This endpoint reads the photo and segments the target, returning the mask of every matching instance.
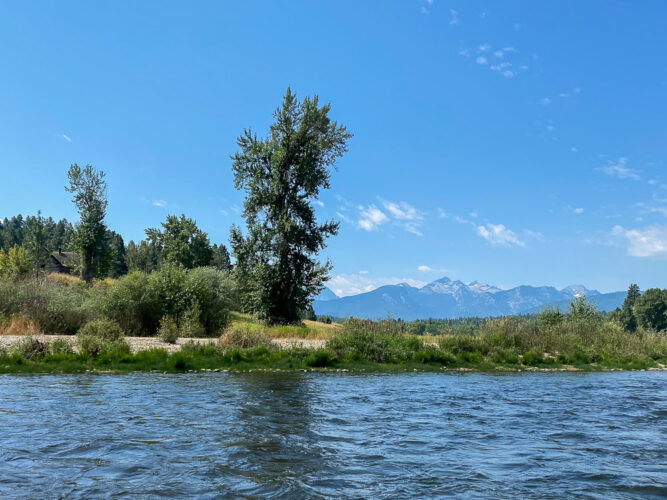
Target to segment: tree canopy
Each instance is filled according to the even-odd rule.
[[[322,265],[316,257],[319,251],[324,248],[326,238],[337,234],[339,225],[333,220],[318,224],[312,202],[318,198],[321,189],[330,189],[330,169],[347,150],[347,142],[352,136],[345,127],[329,118],[330,104],[320,106],[317,96],[299,101],[294,93],[288,88],[281,107],[276,110],[268,137],[260,138],[248,128],[237,140],[239,151],[232,156],[236,188],[246,192],[243,215],[248,229],[245,235],[239,227],[232,227],[230,242],[237,261],[237,276],[240,282],[244,307],[270,323],[293,323],[299,321],[311,300],[321,289],[332,266],[329,261]]]

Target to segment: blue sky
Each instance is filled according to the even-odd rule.
[[[17,2],[0,5],[0,216],[37,213],[77,219],[63,186],[69,163],[92,164],[108,173],[110,206],[107,224],[130,241],[174,213],[192,216],[215,242],[227,242],[230,224],[241,222],[242,194],[234,190],[229,156],[236,150],[236,137],[249,125],[264,134],[288,84],[301,96],[316,94],[333,105],[332,116],[356,134],[317,210],[321,217],[341,220],[341,231],[324,253],[334,264],[333,290],[344,295],[402,281],[419,285],[445,275],[465,281],[479,280],[505,287],[523,284],[564,286],[576,282],[603,291],[622,290],[635,281],[643,288],[667,285],[667,30],[667,2],[593,1],[506,2],[387,0],[374,2],[274,1],[232,2]]]

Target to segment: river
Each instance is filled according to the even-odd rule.
[[[667,496],[667,376],[665,372],[462,374],[407,373],[403,374],[326,374],[298,373],[248,373],[89,375],[0,375],[0,498],[192,497],[385,498],[441,497],[478,498],[646,498]]]

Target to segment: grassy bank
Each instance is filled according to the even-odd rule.
[[[30,337],[12,349],[0,352],[0,373],[77,373],[91,371],[133,372],[138,371],[183,372],[205,370],[350,370],[381,371],[462,369],[483,371],[538,370],[591,370],[664,368],[667,363],[667,336],[661,333],[648,332],[628,333],[610,322],[592,323],[568,321],[538,328],[514,318],[490,319],[476,335],[442,335],[434,342],[419,336],[397,332],[391,322],[376,322],[352,320],[333,328],[324,348],[310,349],[295,347],[280,349],[272,342],[271,329],[266,330],[251,322],[250,318],[236,317],[237,327],[232,327],[218,340],[205,344],[187,343],[177,352],[169,353],[163,349],[152,349],[132,354],[127,343],[117,337],[91,342],[89,337],[81,337],[85,342],[79,352],[74,352],[70,343],[56,341],[50,345]],[[315,324],[302,327],[304,334],[322,326]],[[282,334],[280,328],[272,333]]]

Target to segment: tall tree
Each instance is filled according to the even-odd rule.
[[[333,220],[318,224],[312,202],[318,198],[321,189],[330,189],[330,169],[347,150],[347,142],[352,136],[345,128],[329,118],[330,104],[320,106],[317,96],[299,102],[295,94],[288,88],[281,107],[276,110],[268,137],[261,139],[248,128],[237,140],[240,150],[232,156],[236,188],[246,191],[243,214],[247,225],[247,235],[238,227],[233,227],[231,233],[231,245],[237,261],[237,276],[241,283],[243,305],[267,322],[287,324],[299,322],[312,299],[322,288],[332,266],[328,260],[323,266],[317,258],[317,253],[324,248],[326,238],[337,234],[339,224]]]
[[[657,331],[667,330],[667,290],[662,290],[657,288],[653,288],[645,291],[636,301],[634,307],[634,312],[640,325],[645,328],[650,328]]]
[[[623,303],[619,316],[620,321],[626,331],[632,332],[636,331],[638,325],[636,317],[634,313],[634,307],[637,300],[641,296],[640,290],[637,284],[631,284],[628,289],[628,293]]]
[[[212,257],[212,252],[208,235],[196,226],[196,222],[182,214],[180,218],[174,215],[167,216],[167,220],[162,224],[162,230],[154,228],[146,229],[147,239],[157,248],[160,261],[180,265],[187,269],[209,265]]]
[[[110,253],[108,231],[104,221],[108,204],[107,197],[107,186],[104,172],[96,170],[89,164],[83,170],[76,164],[72,164],[68,172],[69,187],[65,187],[66,191],[73,194],[73,201],[77,208],[80,216],[80,222],[76,225],[75,245],[80,254],[81,262],[81,276],[84,281],[91,284],[93,277],[104,273],[108,265]]]
[[[117,278],[128,273],[128,266],[126,262],[126,250],[122,236],[111,230],[109,238],[112,252],[112,256],[109,274],[112,278]]]
[[[25,226],[24,245],[29,254],[31,260],[36,274],[45,267],[48,262],[50,252],[48,246],[48,229],[46,224],[46,220],[42,217],[41,212],[38,211],[38,215],[34,217],[27,217]]]
[[[219,245],[215,244],[211,247],[212,253],[212,257],[210,262],[210,266],[225,271],[232,271],[232,266],[229,253],[224,243]]]
[[[135,241],[130,241],[126,249],[126,261],[129,271],[141,271],[146,273],[150,273],[158,268],[158,254],[156,246],[144,240],[138,245],[133,242]]]

